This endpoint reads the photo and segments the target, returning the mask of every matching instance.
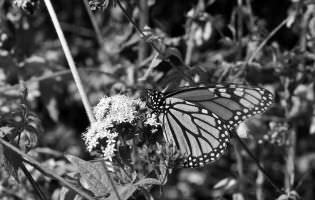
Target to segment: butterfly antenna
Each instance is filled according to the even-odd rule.
[[[259,169],[264,175],[272,186],[281,194],[285,193],[285,191],[276,185],[274,180],[272,179],[270,175],[268,175],[268,174],[264,168],[261,164],[259,160],[254,156],[246,145],[235,131],[233,131],[233,135],[237,138],[238,141],[247,153],[253,160],[256,164]]]

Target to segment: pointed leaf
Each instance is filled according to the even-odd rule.
[[[91,191],[96,196],[108,196],[108,195],[110,191],[110,186],[108,185],[109,181],[104,172],[104,170],[100,163],[93,163],[85,161],[77,157],[71,155],[67,155],[66,158],[75,166],[76,166],[81,176],[81,180],[80,181],[83,187]]]

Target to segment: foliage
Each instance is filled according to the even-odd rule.
[[[35,0],[0,0],[0,199],[7,199],[53,199],[76,199],[94,197],[98,199],[116,199],[114,185],[121,199],[266,199],[314,199],[314,147],[313,143],[315,130],[314,88],[315,72],[315,2],[311,0],[248,1],[208,0],[183,1],[179,0],[123,1],[116,0],[66,1],[56,1],[52,2],[76,63],[89,101],[94,107],[95,121],[89,122],[78,91],[67,65],[67,61],[44,2]],[[153,88],[169,91],[182,86],[214,83],[231,82],[263,87],[274,93],[275,101],[271,109],[261,116],[257,116],[240,125],[236,131],[243,139],[251,153],[261,162],[272,181],[258,170],[258,166],[237,141],[233,140],[226,155],[212,165],[197,169],[176,169],[177,160],[181,156],[164,142],[160,125],[145,104],[144,89]],[[269,181],[283,189],[279,194]]]

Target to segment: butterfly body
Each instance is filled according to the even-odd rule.
[[[165,94],[155,90],[148,90],[148,107],[152,109],[158,116],[159,120],[162,124],[164,136],[167,142],[173,144],[177,147],[183,156],[182,165],[185,167],[201,167],[220,158],[224,153],[227,146],[230,140],[230,130],[234,128],[241,122],[254,115],[265,111],[272,103],[272,94],[266,90],[261,88],[250,88],[245,86],[234,84],[229,84],[225,85],[219,85],[204,87],[190,87],[177,90],[177,91]]]

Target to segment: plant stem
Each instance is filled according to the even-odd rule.
[[[95,120],[94,116],[93,116],[91,107],[88,100],[87,96],[84,90],[83,85],[81,80],[76,66],[69,47],[66,40],[62,30],[60,26],[59,22],[54,9],[52,5],[50,0],[44,0],[46,6],[56,31],[64,52],[75,82],[78,89],[86,112],[90,121],[92,124]],[[110,182],[110,184],[114,192],[117,199],[120,200],[120,197],[118,192],[111,178],[107,168],[104,164],[103,166],[105,174]]]
[[[246,145],[234,130],[234,135],[235,137],[239,142],[247,153],[253,160],[256,164],[259,169],[265,176],[270,183],[277,191],[278,192],[282,194],[283,192],[275,183],[271,177],[270,177],[266,171],[262,166],[258,160],[256,158],[251,152]]]
[[[288,194],[290,192],[292,187],[294,183],[295,177],[295,162],[294,164],[295,159],[295,155],[296,137],[296,131],[293,127],[290,131],[289,129],[289,137],[288,142],[289,140],[289,145],[287,148],[286,168],[285,179],[285,190]]]
[[[140,6],[139,19],[139,25],[142,30],[146,25],[148,25],[149,20],[148,5],[148,4],[147,0],[140,0],[139,2]],[[147,56],[147,45],[145,41],[143,40],[141,40],[139,44],[138,55],[138,63],[141,63]]]
[[[264,174],[259,170],[257,170],[256,185],[256,196],[257,200],[264,200],[265,196],[264,194],[263,187],[265,179]],[[258,150],[256,151],[259,156],[258,157],[258,158],[260,161],[264,152],[264,149],[261,150],[258,145],[258,147],[256,148],[254,148]]]
[[[244,188],[244,175],[243,166],[243,162],[241,154],[241,149],[240,151],[239,142],[238,144],[235,140],[233,143],[234,153],[235,151],[236,162],[237,166],[236,164],[238,174],[238,178],[239,182],[238,187],[239,185],[238,190],[239,190],[238,192],[243,194]]]
[[[26,177],[27,177],[31,184],[34,188],[38,194],[39,198],[42,200],[47,200],[46,196],[45,195],[40,188],[33,178],[29,172],[26,168],[24,164],[25,163],[21,163],[20,167],[24,173]]]
[[[263,186],[264,180],[264,174],[259,170],[257,170],[256,186],[256,196],[257,200],[264,200]]]
[[[273,29],[269,34],[260,44],[251,55],[245,62],[245,65],[243,66],[246,66],[251,63],[252,63],[254,59],[258,53],[266,44],[283,26],[287,23],[290,18],[289,17],[287,18],[281,22],[278,26]]]
[[[90,122],[94,122],[94,117],[92,113],[92,110],[85,92],[83,88],[83,85],[81,80],[76,66],[69,47],[66,40],[64,35],[57,17],[54,9],[52,5],[50,0],[44,0],[47,9],[49,13],[49,15],[53,23],[54,27],[56,31],[63,50],[67,61],[69,66],[75,82],[82,100],[84,107],[90,121]]]

